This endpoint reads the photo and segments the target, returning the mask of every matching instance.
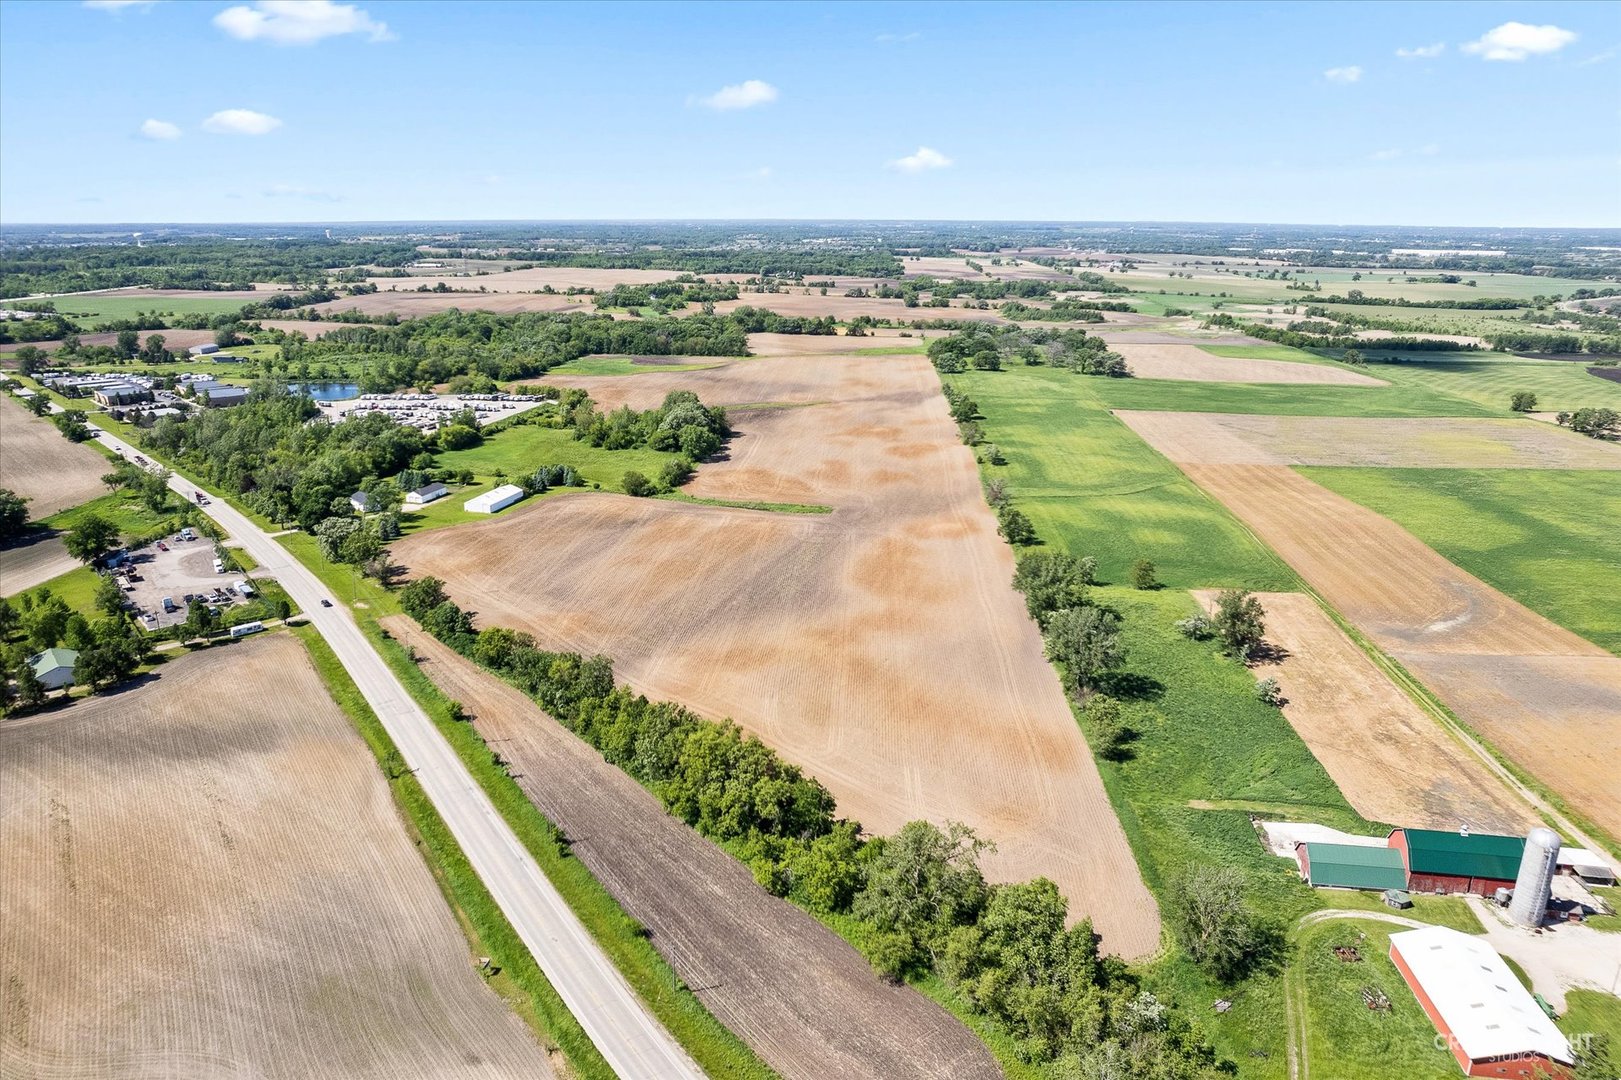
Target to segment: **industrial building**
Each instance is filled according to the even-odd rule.
[[[1525,1078],[1559,1076],[1573,1061],[1570,1045],[1493,948],[1478,938],[1440,925],[1391,934],[1389,956],[1467,1076]]]
[[[431,483],[406,493],[405,502],[412,505],[424,505],[449,495],[449,489],[444,483]]]
[[[1395,829],[1388,835],[1388,846],[1401,853],[1407,876],[1407,889],[1413,892],[1443,894],[1466,893],[1490,897],[1499,889],[1512,889],[1518,874],[1526,841],[1519,837],[1472,833],[1466,830],[1452,832],[1412,829]]]
[[[106,385],[93,390],[92,395],[95,401],[103,407],[121,406],[152,401],[154,397],[152,390],[148,387],[131,382],[120,382]]]
[[[523,489],[516,485],[504,484],[464,502],[464,510],[471,513],[493,514],[515,503],[523,498]]]
[[[212,408],[237,406],[246,401],[249,392],[247,388],[223,385],[200,386],[195,387],[196,394],[207,406]]]

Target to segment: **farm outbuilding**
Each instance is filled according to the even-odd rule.
[[[1409,829],[1398,829],[1391,832],[1387,846],[1401,853],[1407,876],[1407,887],[1411,892],[1444,894],[1467,893],[1490,897],[1500,888],[1513,889],[1525,846],[1525,838],[1501,835]]]
[[[412,505],[424,505],[432,502],[449,494],[449,488],[444,483],[431,483],[406,493],[405,502]]]
[[[233,407],[246,401],[248,394],[248,388],[216,384],[201,385],[196,388],[197,395],[210,407]]]
[[[1407,888],[1407,876],[1400,852],[1390,848],[1315,842],[1299,842],[1295,848],[1302,878],[1313,886],[1372,890],[1403,889]]]
[[[74,670],[79,656],[75,650],[63,648],[50,648],[32,657],[28,661],[34,675],[47,690],[55,690],[72,684]]]
[[[504,484],[464,502],[464,510],[471,513],[493,514],[522,499],[524,490],[516,485]]]
[[[220,345],[209,343],[205,344],[194,345],[188,349],[188,353],[193,356],[201,356],[215,353],[219,351]]]
[[[1391,934],[1390,957],[1466,1076],[1528,1078],[1565,1075],[1560,1066],[1573,1064],[1571,1046],[1493,948],[1478,938],[1446,927],[1434,926]]]

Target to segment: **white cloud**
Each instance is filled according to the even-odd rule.
[[[327,0],[255,0],[251,5],[238,5],[219,12],[213,19],[215,25],[230,36],[245,41],[263,40],[280,45],[309,45],[328,37],[362,33],[374,42],[394,40],[394,36],[384,23],[374,20],[363,10],[352,4],[340,4]]]
[[[905,33],[880,33],[873,39],[879,43],[892,43],[909,42],[917,40],[922,36],[920,32],[913,31]]]
[[[1411,156],[1429,157],[1438,155],[1442,149],[1438,144],[1430,143],[1414,149],[1390,148],[1377,150],[1369,155],[1369,159],[1375,161],[1389,161],[1404,157]]]
[[[334,202],[341,201],[341,197],[330,192],[301,185],[277,183],[269,186],[262,194],[267,197],[278,198],[294,198],[324,202]]]
[[[203,129],[213,134],[265,135],[284,125],[278,118],[247,109],[229,109],[214,113],[202,122]]]
[[[948,167],[952,164],[952,160],[936,150],[925,146],[920,146],[915,153],[887,163],[889,168],[910,173],[915,173]]]
[[[1612,59],[1617,55],[1617,51],[1614,47],[1588,57],[1576,63],[1574,66],[1579,67],[1583,67],[1608,61]]]
[[[83,6],[86,8],[114,13],[120,13],[126,10],[135,9],[144,11],[150,9],[157,0],[83,0]]]
[[[1446,47],[1444,42],[1438,42],[1430,45],[1407,48],[1397,48],[1395,52],[1396,56],[1403,59],[1427,59],[1434,58],[1442,54]]]
[[[1376,161],[1384,161],[1393,160],[1402,156],[1403,151],[1399,149],[1391,148],[1378,150],[1369,155],[1370,159]]]
[[[170,122],[154,119],[146,119],[140,127],[140,133],[148,139],[159,140],[172,140],[180,138],[182,132],[178,126]]]
[[[1323,72],[1323,77],[1331,82],[1339,84],[1350,84],[1358,82],[1362,78],[1363,70],[1360,66],[1347,66],[1331,68]]]
[[[1544,55],[1554,53],[1577,40],[1577,33],[1550,24],[1537,26],[1516,22],[1507,22],[1489,31],[1478,40],[1461,46],[1464,52],[1480,56],[1487,61],[1521,61],[1532,55]]]
[[[761,80],[751,79],[738,84],[726,86],[711,95],[688,100],[693,103],[717,110],[739,110],[772,103],[779,97],[779,90],[774,86]]]

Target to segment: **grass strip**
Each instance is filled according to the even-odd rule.
[[[817,504],[777,503],[773,502],[697,497],[677,491],[655,496],[660,499],[698,505],[723,507],[792,514],[827,514],[833,512],[833,507]]]

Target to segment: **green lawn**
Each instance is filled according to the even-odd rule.
[[[1379,892],[1339,889],[1316,889],[1323,907],[1394,914],[1428,923],[1446,926],[1464,933],[1475,934],[1483,933],[1484,929],[1476,915],[1463,898],[1411,895],[1413,907],[1398,912],[1384,905]]]
[[[74,611],[84,615],[92,621],[102,617],[95,604],[95,596],[101,577],[89,567],[81,566],[11,598],[9,602],[16,610],[21,610],[20,603],[24,596],[36,602],[42,599],[46,591],[62,600]]]
[[[1046,542],[1075,553],[1097,557],[1103,580],[1122,582],[1134,560],[1145,557],[1155,562],[1161,582],[1172,587],[1238,586],[1271,590],[1297,587],[1295,575],[1218,504],[1199,490],[1179,470],[1101,406],[1097,392],[1104,381],[1046,367],[1019,367],[1000,372],[979,372],[949,377],[979,403],[986,438],[1006,451],[1008,465],[983,469],[984,476],[1004,477],[1012,487],[1016,504],[1029,516]]]
[[[528,475],[542,464],[563,464],[573,466],[588,483],[600,484],[604,490],[622,491],[622,477],[628,471],[637,471],[656,480],[663,465],[679,455],[642,449],[612,451],[596,448],[574,438],[571,431],[529,424],[514,426],[488,436],[481,446],[437,454],[436,467],[455,470],[470,469],[482,480],[493,480],[497,470],[503,470],[510,481]]]
[[[1604,1038],[1612,1063],[1621,1061],[1621,998],[1601,991],[1586,989],[1571,989],[1566,993],[1566,1010],[1557,1023],[1559,1028],[1574,1041],[1586,1036],[1599,1036]]]
[[[1421,385],[1359,386],[1216,383],[1083,377],[1095,385],[1094,392],[1106,407],[1118,409],[1289,415],[1394,417],[1407,416],[1483,416],[1504,414],[1507,406],[1492,408]],[[1369,369],[1372,376],[1384,378],[1384,367]]]
[[[1558,361],[1448,359],[1396,364],[1370,364],[1365,372],[1405,387],[1460,397],[1506,415],[1512,393],[1526,389],[1536,394],[1539,411],[1571,411],[1587,406],[1621,409],[1621,384],[1589,374],[1585,363]]]
[[[1452,1054],[1435,1046],[1435,1028],[1389,958],[1389,936],[1402,928],[1378,921],[1346,919],[1313,924],[1298,935],[1290,979],[1296,1002],[1302,1004],[1309,1075],[1315,1080],[1360,1080],[1368,1077],[1400,1075],[1405,1080],[1453,1080],[1460,1072]],[[1383,991],[1392,1006],[1388,1012],[1366,1008],[1361,993],[1365,986]],[[1355,946],[1362,958],[1359,962],[1344,962],[1331,951],[1341,945]]]
[[[138,312],[181,315],[198,314],[209,315],[235,313],[245,305],[245,299],[238,297],[175,297],[153,289],[125,295],[83,294],[60,296],[49,299],[59,313],[94,326],[100,322],[131,318]],[[4,306],[30,309],[30,304],[25,301],[8,301]]]
[[[168,528],[186,509],[179,497],[170,495],[168,512],[154,515],[139,499],[121,491],[100,496],[76,507],[61,511],[40,522],[51,528],[66,532],[87,516],[96,515],[113,522],[118,528],[123,542],[127,542],[133,537],[148,536]]]
[[[1309,467],[1298,470],[1305,476],[1399,523],[1446,558],[1539,613],[1608,650],[1621,654],[1621,605],[1614,600],[1621,569],[1621,472],[1596,470],[1476,470]]]
[[[715,359],[692,363],[650,364],[637,364],[630,356],[594,355],[567,362],[530,381],[544,382],[547,375],[554,374],[592,376],[611,376],[644,374],[661,371],[674,372],[697,370],[717,367],[730,362],[732,358]]]

